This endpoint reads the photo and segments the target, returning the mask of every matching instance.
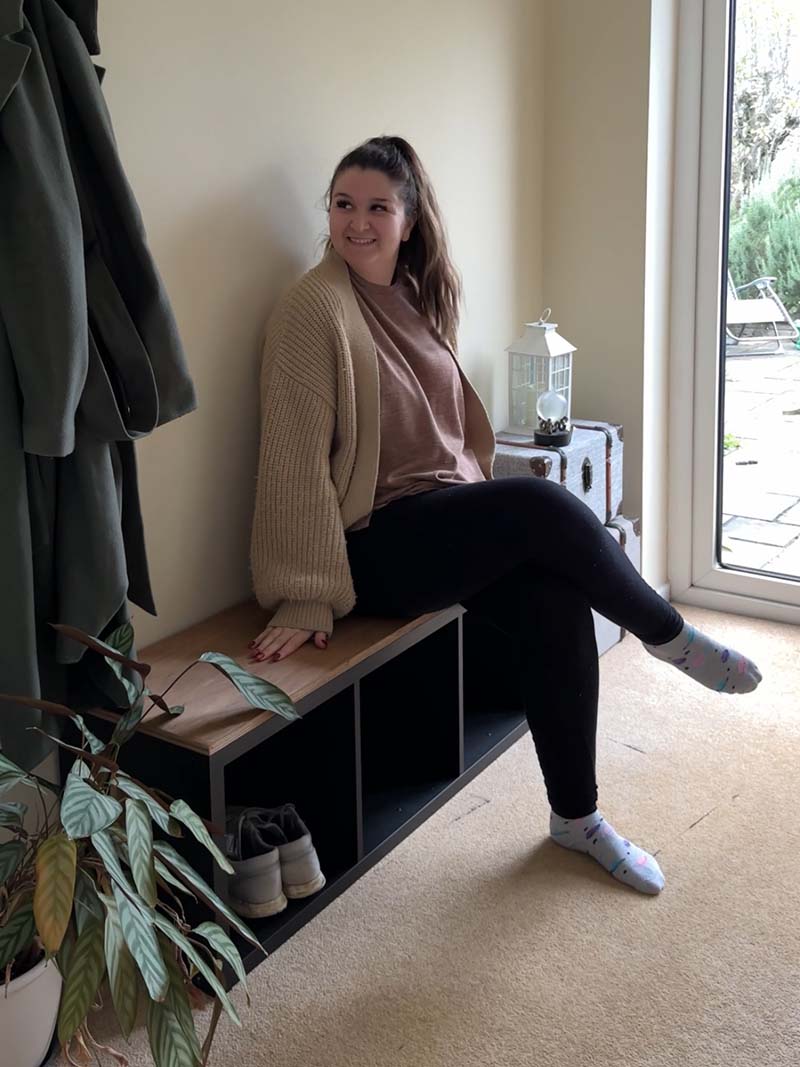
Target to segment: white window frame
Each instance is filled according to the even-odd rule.
[[[723,212],[729,32],[729,0],[679,0],[671,297],[669,518],[668,565],[671,600],[708,608],[800,624],[800,584],[765,574],[746,574],[719,566],[716,559],[716,537],[722,263]]]

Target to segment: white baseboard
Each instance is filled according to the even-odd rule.
[[[782,604],[753,597],[718,591],[695,586],[691,586],[675,597],[676,603],[699,607],[704,609],[755,618],[800,625],[800,608],[794,605]]]

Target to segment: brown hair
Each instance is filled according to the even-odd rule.
[[[402,138],[394,136],[381,136],[368,140],[346,154],[336,167],[326,194],[325,207],[330,210],[331,196],[336,181],[341,173],[352,167],[380,171],[396,183],[408,217],[416,220],[409,239],[401,244],[397,267],[398,275],[405,274],[416,289],[421,311],[441,339],[455,351],[461,293],[461,281],[450,259],[445,228],[435,194],[429,178],[412,146]],[[329,238],[325,248],[330,249],[331,243]]]

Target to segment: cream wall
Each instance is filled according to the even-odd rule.
[[[675,0],[653,0],[654,103],[650,150],[652,164],[648,186],[648,127],[651,66],[651,4],[646,0],[545,0],[545,152],[543,186],[543,295],[562,331],[575,345],[573,414],[623,423],[625,437],[624,514],[642,517],[643,574],[657,588],[666,582],[666,469],[668,408],[665,373],[668,343],[664,302],[668,299],[669,199],[671,184],[671,57]]]
[[[431,175],[448,223],[454,257],[464,277],[466,304],[460,339],[461,360],[499,427],[506,415],[506,359],[503,349],[541,306],[543,60],[541,0],[409,0],[403,6],[354,0],[335,3],[238,0],[227,3],[106,0],[100,7],[101,65],[108,69],[103,83],[124,167],[141,207],[152,251],[169,291],[199,397],[198,411],[160,429],[137,445],[143,516],[158,619],[131,606],[139,648],[250,595],[248,554],[258,437],[257,384],[261,326],[282,286],[314,262],[325,223],[322,198],[331,171],[344,151],[376,133],[400,133],[416,146]]]

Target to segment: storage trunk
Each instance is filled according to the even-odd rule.
[[[622,426],[601,422],[574,422],[571,444],[557,448],[550,448],[534,444],[532,438],[502,432],[496,435],[497,444],[494,465],[494,478],[526,475],[530,475],[558,482],[579,498],[606,524],[618,515],[622,506],[623,448]]]
[[[637,572],[641,573],[641,523],[639,519],[632,519],[619,515],[606,528],[615,541],[631,560]],[[598,647],[598,654],[601,655],[624,637],[627,632],[592,609],[595,626],[595,634]]]
[[[623,503],[623,461],[624,439],[622,425],[595,421],[575,420],[572,426],[603,433],[606,438],[606,515],[605,523],[609,522],[621,512]]]

